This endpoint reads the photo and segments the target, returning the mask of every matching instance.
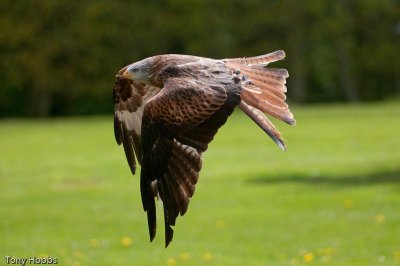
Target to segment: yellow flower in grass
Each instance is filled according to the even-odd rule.
[[[207,261],[211,261],[213,258],[213,254],[211,252],[207,252],[203,254],[203,260]]]
[[[396,261],[400,261],[400,251],[395,251],[393,254]]]
[[[79,259],[80,258],[82,257],[83,253],[81,251],[77,250],[76,250],[73,255],[74,255],[74,257]]]
[[[375,220],[377,224],[378,223],[380,224],[385,222],[385,216],[382,214],[378,214],[375,216]]]
[[[132,245],[133,240],[129,237],[125,236],[126,237],[121,238],[121,243],[122,245],[127,247],[128,246]]]
[[[217,220],[215,224],[218,229],[223,229],[225,226],[225,222],[223,220],[219,219],[220,220]]]
[[[166,262],[167,265],[170,266],[175,266],[177,262],[176,259],[172,258],[168,258]]]
[[[343,204],[344,208],[349,209],[353,207],[353,202],[352,200],[347,198],[347,199],[344,200]]]
[[[99,241],[98,240],[93,238],[94,239],[90,239],[89,241],[89,245],[92,247],[96,247],[99,246]]]
[[[314,254],[311,252],[307,252],[309,253],[305,253],[303,256],[303,260],[308,263],[309,262],[313,261],[314,259]]]
[[[185,252],[183,253],[181,253],[179,257],[182,261],[188,261],[191,257],[189,253]]]

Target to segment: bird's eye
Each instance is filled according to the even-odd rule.
[[[138,72],[139,70],[139,68],[133,68],[129,71],[134,72]]]

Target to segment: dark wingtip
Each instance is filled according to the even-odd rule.
[[[174,232],[172,228],[168,225],[166,225],[165,230],[165,248],[167,248],[171,242],[172,241]]]
[[[131,166],[130,164],[131,173],[134,175],[135,175],[136,169],[136,165]]]
[[[150,241],[151,243],[154,239],[156,235],[157,224],[156,221],[156,214],[155,203],[154,198],[150,196],[148,199],[147,205],[145,204],[142,206],[147,206],[147,208],[144,208],[147,213],[148,227],[150,239]]]
[[[150,242],[152,242],[155,238],[156,234],[156,230],[150,230],[150,227],[149,230]]]
[[[149,221],[149,230],[150,242],[151,242],[155,239],[156,233],[156,223],[154,222],[155,218],[154,216],[154,220]]]

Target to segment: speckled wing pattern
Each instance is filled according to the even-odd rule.
[[[185,214],[189,204],[189,200],[193,195],[202,165],[202,155],[218,130],[226,121],[236,105],[240,102],[240,87],[235,84],[223,85],[217,82],[213,83],[208,80],[197,79],[195,83],[191,77],[171,78],[164,85],[164,89],[151,100],[144,108],[142,131],[143,161],[141,175],[141,190],[143,206],[148,216],[148,223],[151,241],[154,237],[156,232],[156,216],[154,199],[158,193],[164,203],[164,212],[166,247],[170,242],[174,234],[171,226],[175,225],[177,216]]]

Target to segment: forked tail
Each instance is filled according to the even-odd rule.
[[[232,72],[241,83],[242,85],[240,108],[254,121],[275,141],[278,146],[284,150],[286,147],[280,133],[271,122],[264,114],[265,113],[285,122],[291,125],[295,125],[295,120],[288,106],[285,101],[287,89],[285,85],[289,75],[286,69],[279,69],[266,67],[269,63],[284,59],[285,55],[284,51],[280,50],[269,54],[254,57],[227,59],[225,60],[226,64],[232,71]]]

